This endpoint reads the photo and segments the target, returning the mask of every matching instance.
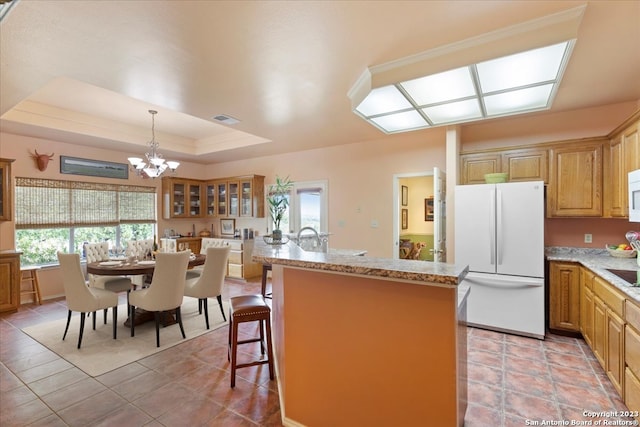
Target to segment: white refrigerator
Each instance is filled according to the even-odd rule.
[[[458,185],[455,189],[455,264],[469,264],[469,273],[464,280],[471,286],[468,302],[468,323],[474,326],[543,339],[545,331],[544,294],[544,183],[540,181],[527,182],[471,185]]]

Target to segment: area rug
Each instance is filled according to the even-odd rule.
[[[206,329],[204,314],[198,315],[198,299],[185,296],[181,308],[186,339],[182,338],[178,324],[160,328],[160,347],[156,347],[155,323],[151,321],[135,327],[135,337],[130,337],[130,329],[123,325],[128,316],[126,305],[119,305],[118,310],[117,340],[113,340],[112,309],[108,310],[107,324],[105,326],[102,312],[97,314],[96,331],[92,329],[92,319],[85,320],[85,326],[81,348],[77,349],[80,315],[74,311],[66,338],[62,339],[67,318],[26,327],[21,330],[57,354],[89,375],[95,377],[166,349],[226,325],[216,298],[208,299],[208,306],[210,329]],[[228,301],[223,301],[226,317],[228,312]]]

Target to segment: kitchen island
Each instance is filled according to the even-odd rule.
[[[461,284],[468,267],[448,264],[356,256],[360,251],[330,249],[328,253],[304,251],[293,243],[273,246],[256,239],[253,252],[253,261],[272,265],[273,319],[273,341],[283,423],[287,425],[321,426],[386,425],[418,425],[462,426],[466,407],[466,299],[469,289]]]

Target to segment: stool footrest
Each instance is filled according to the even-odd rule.
[[[237,368],[249,367],[254,366],[271,363],[270,362],[269,360],[264,360],[260,361],[256,361],[248,363],[241,364],[237,364],[236,367]]]
[[[259,342],[263,340],[260,338],[252,338],[254,339],[249,339],[238,341],[237,342],[238,345],[243,344],[245,344],[255,342]]]

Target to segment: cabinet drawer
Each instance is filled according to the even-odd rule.
[[[640,411],[640,380],[627,368],[625,371],[625,391],[624,395],[625,397],[624,401],[628,409],[632,411]]]
[[[243,267],[242,265],[234,264],[229,264],[228,267],[228,274],[230,277],[243,278]]]
[[[627,323],[633,327],[636,331],[640,333],[640,308],[632,302],[626,299],[625,304],[625,319]]]
[[[622,296],[611,288],[604,280],[599,277],[594,277],[594,293],[601,298],[604,302],[611,310],[617,314],[622,317],[623,313],[625,300],[623,296]]]
[[[227,240],[228,243],[231,247],[232,252],[233,250],[242,251],[243,247],[243,243],[242,241],[234,240]]]
[[[230,264],[242,264],[243,262],[243,252],[239,251],[232,251],[234,250],[230,251],[228,260]]]
[[[625,361],[629,369],[638,377],[640,377],[640,335],[634,331],[627,325],[625,328]]]

